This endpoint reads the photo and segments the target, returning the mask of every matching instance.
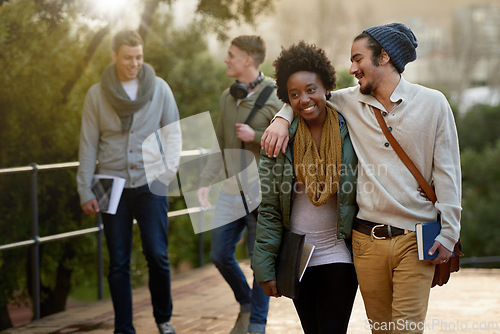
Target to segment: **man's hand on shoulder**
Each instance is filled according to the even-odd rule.
[[[268,157],[277,157],[281,149],[282,152],[285,153],[289,138],[288,132],[289,122],[283,118],[277,116],[273,122],[267,127],[261,139],[261,148],[265,150]]]

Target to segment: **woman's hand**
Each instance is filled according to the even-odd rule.
[[[276,285],[276,280],[270,280],[272,281],[268,281],[261,283],[261,285],[263,288],[266,295],[271,297],[272,296],[278,298],[276,297],[281,297],[282,295],[278,293]]]

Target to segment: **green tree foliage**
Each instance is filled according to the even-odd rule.
[[[70,104],[62,105],[56,102],[61,99],[60,88],[66,74],[73,66],[73,60],[78,54],[80,45],[76,34],[68,34],[76,14],[69,10],[65,18],[50,15],[50,8],[40,9],[39,2],[27,1],[17,1],[3,4],[0,10],[0,47],[2,51],[0,59],[1,76],[0,111],[0,167],[26,165],[36,162],[42,164],[75,160],[78,135],[79,121]],[[54,234],[89,226],[88,220],[82,220],[75,189],[74,170],[43,173],[39,175],[38,196],[40,203],[38,214],[40,236]],[[43,268],[41,275],[42,302],[41,315],[53,313],[63,309],[70,282],[72,263],[75,259],[74,249],[82,248],[82,257],[85,258],[85,237],[77,240],[43,245],[39,249]],[[1,244],[29,239],[31,230],[30,189],[30,174],[9,176],[2,175],[0,179],[1,192],[0,197],[0,227],[4,232],[0,237]],[[19,294],[24,297],[30,290],[30,264],[26,262],[29,248],[2,252],[4,260],[2,268],[2,282],[5,286],[0,297],[0,306]]]
[[[461,155],[463,178],[463,204],[462,227],[461,236],[466,256],[500,256],[500,251],[499,247],[500,241],[500,225],[498,221],[500,215],[498,203],[500,203],[500,168],[500,139],[496,144],[487,146],[482,151],[476,151],[472,149],[466,149]]]
[[[262,14],[270,14],[273,9],[273,0],[203,0],[198,2],[197,12],[202,14],[204,18],[204,21],[211,30],[216,32],[221,40],[227,40],[228,36],[226,32],[230,31],[230,24],[244,22],[253,25],[255,24],[255,18]]]
[[[457,125],[459,134],[460,146],[462,150],[469,148],[476,150],[480,150],[489,145],[495,145],[496,141],[500,139],[500,105],[495,106],[483,105],[479,104],[474,106],[464,115],[458,118]]]
[[[183,118],[209,110],[214,111],[218,110],[218,97],[230,82],[225,75],[225,63],[215,63],[208,51],[208,47],[204,37],[203,25],[198,22],[194,22],[185,29],[175,29],[172,25],[172,16],[165,15],[156,19],[146,42],[144,53],[145,60],[153,65],[158,75],[166,80],[173,90],[179,109],[180,117]],[[157,31],[162,33],[154,33]]]
[[[498,203],[500,203],[500,168],[500,134],[498,130],[500,126],[500,106],[476,105],[465,114],[457,118],[457,125],[461,150],[461,159],[463,179],[462,224],[461,238],[466,256],[499,256],[500,228],[498,221],[500,214]]]
[[[44,0],[12,0],[0,2],[0,110],[0,168],[28,165],[32,163],[45,164],[77,160],[81,111],[85,94],[89,87],[99,80],[104,67],[110,63],[110,28],[114,22],[100,21],[88,12],[88,3],[84,1]],[[207,31],[206,22],[197,21],[185,28],[173,28],[171,17],[157,12],[149,24],[140,25],[147,36],[145,48],[145,60],[155,67],[159,76],[167,80],[173,90],[182,118],[208,110],[215,112],[218,108],[218,97],[229,82],[224,75],[225,65],[215,63],[209,55],[204,36]],[[96,276],[96,235],[87,235],[67,240],[42,244],[40,248],[41,272],[42,316],[63,310],[69,293],[74,286],[92,285]],[[76,190],[75,169],[38,172],[39,236],[45,236],[95,226],[95,218],[82,215]],[[30,173],[0,176],[0,244],[31,239]],[[5,305],[12,300],[23,301],[30,293],[30,248],[0,251],[0,330],[11,326]],[[171,234],[170,251],[173,266],[186,259],[196,262],[198,237],[194,234],[188,218],[173,218],[170,224]],[[259,11],[248,0],[225,1],[232,15],[217,15],[215,20],[219,22],[235,20],[239,11],[244,11],[245,20]],[[135,284],[144,281],[145,266],[138,235],[135,237],[132,274]],[[211,10],[207,0],[201,0],[198,10],[204,20],[210,20]],[[181,198],[172,198],[171,210],[182,209],[185,205]],[[262,0],[259,4],[271,2]]]
[[[349,73],[349,70],[343,70],[336,73],[337,79],[337,89],[347,88],[355,85],[354,77]]]

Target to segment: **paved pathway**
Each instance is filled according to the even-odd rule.
[[[500,334],[500,269],[463,269],[459,272],[452,274],[450,282],[443,287],[436,287],[431,290],[430,304],[427,317],[425,334],[445,333],[482,334]],[[178,334],[228,334],[235,320],[239,309],[234,299],[232,292],[213,265],[207,265],[202,268],[193,270],[185,274],[176,275],[173,279],[172,284],[174,303],[174,313],[172,320]],[[51,334],[84,333],[101,334],[113,332],[113,313],[110,300],[107,299],[77,307],[1,333],[32,334]],[[297,334],[302,332],[293,304],[288,298],[271,298],[267,330],[268,334]],[[134,324],[138,334],[157,334],[152,314],[148,289],[144,287],[134,290]],[[361,296],[358,291],[349,328],[349,334],[369,334]],[[247,276],[251,277],[251,270],[245,260],[242,265]]]

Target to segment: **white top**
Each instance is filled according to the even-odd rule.
[[[415,230],[416,223],[436,220],[437,212],[441,213],[442,229],[440,235],[435,239],[451,251],[459,236],[461,211],[461,175],[458,139],[455,123],[451,108],[443,94],[438,91],[407,82],[402,78],[391,96],[391,101],[395,103],[393,109],[388,111],[371,95],[365,95],[361,93],[358,86],[332,92],[332,97],[329,103],[344,116],[348,124],[352,143],[359,160],[357,190],[357,203],[360,209],[357,216],[362,219],[410,230]],[[387,141],[376,119],[371,106],[379,108],[383,113],[387,125],[392,128],[393,135],[428,182],[434,180],[437,201],[435,205],[421,197],[417,191],[418,183],[395,152],[391,146],[385,146]],[[277,115],[290,121],[293,117],[293,110],[289,106]]]
[[[315,248],[310,261],[307,267],[333,263],[352,263],[351,257],[343,239],[337,239],[337,213],[338,198],[337,194],[329,198],[327,203],[318,207],[314,206],[310,201],[304,187],[299,181],[294,184],[294,195],[292,200],[291,213],[291,231],[300,234],[305,234],[305,242],[314,245]]]
[[[125,82],[121,81],[122,86],[129,97],[133,102],[136,99],[139,85],[139,80],[136,78]]]

